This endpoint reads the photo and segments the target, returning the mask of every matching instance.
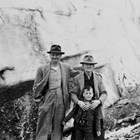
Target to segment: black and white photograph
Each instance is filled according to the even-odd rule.
[[[140,140],[140,0],[0,0],[0,140]]]

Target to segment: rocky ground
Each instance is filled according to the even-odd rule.
[[[140,138],[140,89],[138,85],[138,88],[130,92],[128,96],[120,98],[120,100],[110,107],[105,110],[105,122],[106,136],[106,140],[139,140]]]
[[[26,90],[26,94],[19,97],[18,98],[11,101],[7,100],[9,101],[4,104],[1,104],[0,115],[0,140],[33,140],[35,139],[35,135],[37,118],[37,111],[38,109],[36,105],[33,100],[32,93],[33,92],[27,92],[27,88]],[[126,97],[122,97],[114,104],[108,108],[105,109],[105,116],[104,125],[106,132],[105,136],[107,140],[139,140],[140,138],[140,86],[136,86],[138,87],[134,89],[129,91],[129,93]],[[15,93],[16,92],[15,88],[18,89],[16,85],[16,87],[8,88],[12,93],[13,88]],[[66,136],[68,137],[64,137],[64,140],[70,140],[70,136]],[[21,92],[22,88],[25,83],[19,88]],[[5,91],[5,89],[4,88],[3,93],[4,95]],[[19,93],[18,91],[17,89],[17,93]]]

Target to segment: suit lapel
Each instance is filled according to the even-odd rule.
[[[94,89],[96,94],[98,95],[98,81],[97,83],[98,80],[94,72],[93,73],[94,85]]]
[[[80,74],[79,77],[79,84],[81,92],[83,91],[84,87],[84,72]]]
[[[50,64],[46,65],[46,66],[44,70],[43,76],[43,80],[37,85],[34,95],[35,93],[35,97],[39,97],[42,96],[42,92],[48,81],[50,70]]]
[[[65,86],[63,84],[65,83],[66,75],[65,76],[66,72],[65,74],[65,68],[63,64],[63,63],[60,62],[61,73],[62,79],[62,85]]]
[[[50,70],[51,66],[50,68],[50,62],[47,66],[46,64],[46,67],[44,71],[44,77],[49,76]]]

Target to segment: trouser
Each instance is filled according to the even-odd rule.
[[[62,125],[62,121],[64,118],[64,106],[62,92],[61,88],[58,88],[54,90],[49,90],[46,94],[45,101],[43,105],[43,106],[40,107],[40,112],[37,125],[37,133],[36,140],[47,140],[50,133],[51,135],[51,140],[62,140],[62,133],[63,129]]]
[[[80,126],[76,123],[74,123],[74,129],[72,133],[73,133],[72,136],[72,140],[94,140],[93,135],[93,130],[92,125],[90,126]]]
[[[101,135],[100,136],[97,136],[95,127],[94,126],[92,130],[93,130],[92,132],[93,132],[93,140],[105,140],[104,136],[105,137],[105,130],[104,130],[104,126],[103,125],[105,125],[103,124],[103,119],[101,119]],[[77,140],[76,138],[79,136],[75,136],[77,134],[77,129],[74,128],[72,132],[72,137],[71,140]],[[80,133],[80,137],[83,135]],[[84,140],[79,138],[78,140]],[[78,132],[78,135],[79,135],[79,132]],[[78,131],[79,131],[79,130]]]

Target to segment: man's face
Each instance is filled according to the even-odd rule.
[[[62,55],[60,54],[55,53],[51,53],[50,56],[52,62],[55,63],[59,62],[61,58]]]
[[[92,72],[93,70],[94,65],[92,64],[83,64],[83,66],[84,70],[88,72]]]
[[[90,101],[91,100],[93,96],[93,91],[91,87],[90,90],[85,89],[83,95],[84,98],[88,101]]]

